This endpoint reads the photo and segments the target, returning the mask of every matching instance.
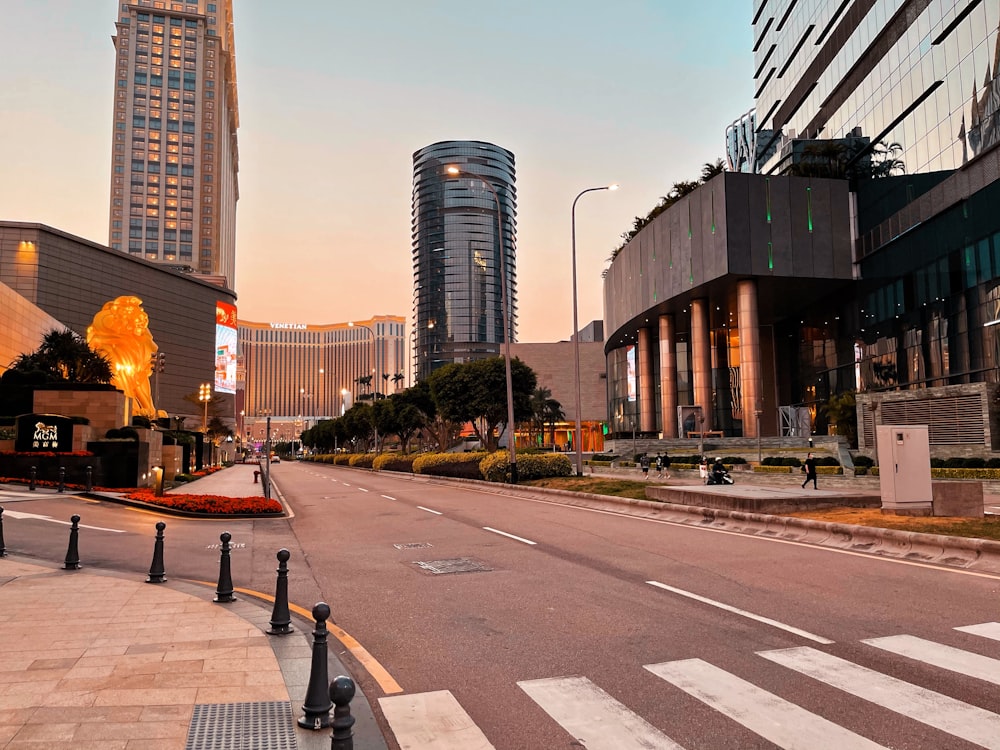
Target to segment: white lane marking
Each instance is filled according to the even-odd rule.
[[[363,492],[369,492],[369,490],[364,488],[359,487],[356,489],[358,489]]]
[[[1000,716],[980,708],[904,681],[880,673],[809,647],[757,652],[760,656],[880,706],[991,750],[1000,750]]]
[[[577,741],[570,744],[584,746],[589,750],[684,750],[680,746],[588,679],[578,676],[573,677],[541,679],[517,682],[518,686]]]
[[[521,542],[530,545],[536,545],[537,543],[533,541],[523,538],[506,532],[501,531],[491,527],[483,527],[483,529],[492,532]]]
[[[954,628],[955,630],[995,640],[1000,640],[1000,623],[994,622]]]
[[[873,750],[882,746],[831,722],[700,659],[689,659],[643,666],[649,671],[785,750],[811,750],[822,747],[834,747],[840,750]]]
[[[417,506],[417,508],[433,514],[439,515],[443,515],[441,512],[427,508],[423,506]]]
[[[469,489],[465,491],[500,496],[513,500],[552,505],[591,513],[607,515],[639,521],[677,527],[697,531],[736,536],[749,540],[768,543],[775,543],[811,549],[820,552],[826,552],[864,558],[870,561],[928,569],[934,571],[996,580],[1000,580],[1000,575],[907,560],[892,558],[876,554],[823,546],[818,544],[758,535],[740,531],[698,526],[688,523],[636,516],[625,512],[583,507],[560,502],[504,494],[499,492],[477,489]]]
[[[3,514],[4,518],[27,519],[42,520],[68,526],[72,525],[71,521],[66,521],[49,517],[49,516],[26,513],[10,510],[5,510]],[[116,529],[79,524],[78,528],[82,528],[117,533],[126,533],[125,530]]]
[[[353,486],[345,482],[342,482],[343,485],[348,487]]]
[[[1000,660],[995,659],[909,635],[901,635],[889,637],[868,639],[861,641],[877,648],[948,670],[996,684],[1000,684]]]
[[[394,497],[382,494],[381,497],[391,500],[396,500],[396,498]]]
[[[378,700],[384,714],[402,750],[495,750],[491,744],[448,690],[423,693],[383,697]]]
[[[655,581],[646,581],[647,584],[669,591],[724,610],[792,633],[821,644],[833,644],[835,641],[826,638],[778,621],[737,608],[733,606]]]

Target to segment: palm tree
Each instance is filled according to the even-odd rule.
[[[701,176],[701,182],[706,183],[714,177],[725,172],[725,163],[723,159],[719,158],[714,163],[710,162],[706,162],[702,167]]]
[[[399,384],[405,380],[405,376],[400,372],[398,372],[392,376],[392,380],[398,391]]]
[[[69,330],[52,330],[45,334],[39,348],[31,354],[22,354],[16,359],[11,368],[22,372],[41,371],[54,381],[66,381],[76,383],[96,383],[105,384],[110,382],[113,374],[110,361],[104,356],[91,349],[83,337]]]
[[[370,374],[365,376],[360,376],[355,379],[355,383],[359,385],[363,386],[370,391],[372,384],[373,379],[373,375]]]

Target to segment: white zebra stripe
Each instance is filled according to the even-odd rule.
[[[645,665],[646,669],[785,750],[815,750],[819,748],[835,748],[839,750],[874,750],[883,746],[854,733],[700,659],[690,659],[659,664]]]
[[[576,676],[522,681],[517,683],[537,704],[587,750],[683,750],[683,748],[586,678]]]
[[[991,750],[1000,750],[1000,716],[941,694],[880,673],[810,647],[800,647],[780,650],[757,652],[760,656],[880,706]]]
[[[994,622],[990,622],[970,626],[958,627],[954,628],[955,630],[995,640],[1000,640],[1000,623]]]
[[[379,702],[385,718],[389,724],[402,750],[496,750],[449,691],[437,691],[424,693],[380,697]]]
[[[1000,685],[1000,660],[908,635],[886,637],[863,640],[862,642],[893,653],[961,674]]]

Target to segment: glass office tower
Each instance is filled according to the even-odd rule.
[[[908,174],[957,169],[1000,141],[1000,48],[997,43],[1000,3],[975,0],[755,0],[753,21],[758,153],[764,156],[759,171],[772,172],[787,159],[794,139],[833,139],[860,136],[870,141],[871,153],[878,153],[878,143],[900,144],[895,156]]]
[[[815,301],[786,332],[800,341],[790,391],[797,402],[817,406],[833,393],[857,389],[861,445],[870,447],[876,422],[931,424],[931,445],[984,444],[1000,450],[994,405],[1000,365],[1000,176],[1000,4],[994,0],[755,0],[753,19],[757,121],[757,170],[770,174],[807,174],[820,163],[839,168],[852,189],[854,253],[857,281],[850,295]]]
[[[168,2],[137,0],[121,4],[113,41],[116,49],[109,233],[109,247],[144,259],[215,277],[228,288],[235,289],[236,207],[238,196],[238,114],[232,0],[189,0]]]
[[[509,304],[509,334],[512,342],[516,340],[516,200],[514,156],[510,151],[482,141],[444,141],[424,147],[413,154],[412,245],[414,276],[413,319],[414,378],[421,379],[440,366],[453,362],[464,362],[500,355],[505,336],[501,283]],[[462,171],[457,177],[446,171],[450,165]],[[485,179],[496,192],[496,196],[482,183]]]

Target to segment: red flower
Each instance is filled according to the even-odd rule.
[[[215,514],[239,514],[244,515],[282,513],[282,508],[278,501],[257,496],[253,497],[234,498],[214,495],[170,494],[157,497],[152,489],[141,488],[129,491],[126,495],[128,499],[189,512]]]

